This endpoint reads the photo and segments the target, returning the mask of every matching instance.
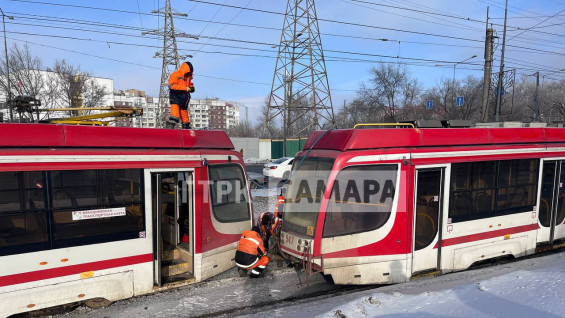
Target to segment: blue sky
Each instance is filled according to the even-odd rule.
[[[453,77],[453,64],[475,55],[468,63],[457,65],[456,77],[460,79],[468,75],[482,76],[486,11],[490,5],[490,17],[500,41],[496,41],[495,66],[497,71],[502,38],[504,0],[423,0],[318,0],[316,4],[319,19],[335,20],[370,26],[364,27],[319,21],[326,56],[367,59],[374,62],[359,62],[327,61],[327,68],[335,111],[342,107],[344,100],[351,101],[361,82],[368,82],[370,67],[381,61],[409,63],[406,68],[428,88],[443,78]],[[147,14],[165,4],[163,0],[97,0],[5,0],[0,7],[15,20],[7,20],[8,44],[28,42],[33,54],[42,58],[45,66],[51,66],[55,59],[64,59],[97,76],[114,79],[114,89],[139,89],[158,96],[162,60],[153,57],[163,40],[141,36],[141,31],[164,26],[162,19]],[[193,55],[190,60],[196,68],[194,81],[197,91],[192,98],[216,97],[239,102],[248,107],[250,120],[256,120],[261,105],[270,92],[276,60],[276,49],[269,44],[277,45],[280,40],[283,16],[225,7],[187,0],[172,0],[174,10],[188,14],[188,18],[174,20],[177,31],[201,35],[200,40],[180,39],[178,45],[181,53]],[[519,35],[507,42],[506,68],[517,68],[518,74],[526,75],[539,71],[550,79],[562,79],[565,73],[558,71],[565,68],[565,0],[509,0],[508,38]],[[205,0],[214,3],[278,12],[285,12],[287,0]],[[358,56],[328,51],[344,51],[396,57]],[[264,27],[260,28],[237,26],[233,23]],[[358,38],[337,37],[329,34],[353,36]],[[102,27],[100,23],[111,24],[115,27]],[[439,36],[429,36],[413,32],[434,34]],[[406,30],[400,32],[381,28]],[[104,8],[113,10],[98,10],[92,8]],[[453,38],[471,39],[476,41],[462,40]],[[204,37],[223,38],[213,40]]]

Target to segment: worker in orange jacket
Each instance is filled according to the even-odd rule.
[[[244,231],[239,241],[237,250],[235,256],[235,261],[240,271],[244,273],[251,272],[250,277],[252,278],[256,278],[261,276],[269,261],[263,242],[259,233],[260,229],[256,226],[253,226],[251,230]]]
[[[268,212],[264,212],[260,214],[258,218],[258,222],[257,226],[260,228],[266,250],[270,251],[269,244],[272,235],[275,239],[275,248],[277,244],[277,235],[282,225],[282,215],[284,203],[285,202],[284,198],[281,194],[277,200],[275,208],[274,213]]]
[[[182,129],[191,129],[191,126],[189,118],[188,109],[191,95],[189,94],[196,91],[192,82],[194,69],[192,64],[189,62],[184,62],[179,69],[171,74],[169,78],[168,84],[170,92],[169,95],[171,110],[171,115],[167,123],[167,128],[174,128],[182,119]]]

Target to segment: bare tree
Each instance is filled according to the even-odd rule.
[[[255,135],[261,138],[278,138],[282,137],[282,130],[277,127],[276,120],[271,118],[273,114],[269,110],[268,103],[268,99],[267,97],[261,109],[261,113],[258,119],[258,122],[254,129],[255,131]],[[282,116],[280,116],[276,118],[282,118]]]
[[[543,97],[542,114],[545,114],[544,119],[548,122],[558,121],[561,122],[565,121],[565,80],[557,82],[551,82],[546,85],[543,91]],[[544,108],[543,105],[550,106]]]
[[[81,70],[80,66],[75,66],[63,60],[56,60],[53,69],[48,69],[49,87],[47,90],[54,107],[60,108],[64,108],[68,107],[77,108],[99,106],[108,93],[104,87],[96,82],[90,73]],[[68,111],[67,115],[73,116],[89,114],[88,111]]]
[[[227,134],[231,137],[255,137],[255,131],[249,121],[243,121],[238,124],[238,125],[231,127],[227,130]]]
[[[377,67],[373,67],[370,71],[372,75],[370,82],[370,87],[363,84],[358,94],[360,99],[369,107],[374,109],[379,108],[384,114],[384,121],[394,122],[398,120],[399,110],[408,102],[412,103],[416,100],[419,90],[420,85],[417,80],[409,78],[409,74],[405,66],[398,64],[381,64]]]
[[[8,96],[8,80],[10,81],[11,94],[12,98],[21,95],[27,96],[41,100],[43,99],[43,89],[45,85],[45,80],[41,73],[42,65],[42,61],[39,57],[33,56],[29,47],[27,44],[21,46],[14,44],[10,49],[8,65],[9,69],[10,78],[8,79],[8,70],[5,63],[0,63],[0,88],[7,100]],[[29,118],[22,118],[21,120],[27,121]]]

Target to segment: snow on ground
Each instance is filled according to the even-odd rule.
[[[320,300],[304,304],[294,303],[259,314],[253,313],[248,316],[305,317],[339,318],[350,317],[427,317],[431,318],[452,317],[565,317],[565,252],[541,257],[525,259],[510,263],[457,273],[448,274],[433,278],[417,280],[404,284],[393,285],[375,289],[368,292],[363,292]]]
[[[325,313],[320,317],[334,317],[338,310],[347,317],[370,317],[374,316],[421,317],[561,317],[565,315],[565,266],[560,262],[553,263],[550,267],[535,271],[521,270],[497,277],[451,288],[425,292],[415,295],[407,295],[397,292],[391,293],[373,293],[350,302],[339,305]]]
[[[266,163],[271,161],[270,159],[266,159],[252,158],[244,158],[244,163],[247,164],[253,164],[262,163]]]
[[[257,220],[260,213],[267,212],[273,212],[276,204],[277,199],[280,189],[272,188],[265,188],[261,189],[251,189],[254,211],[254,225]]]

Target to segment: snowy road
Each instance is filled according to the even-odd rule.
[[[330,285],[318,276],[313,276],[313,283],[309,290],[299,284],[297,274],[290,270],[284,270],[276,275],[270,275],[262,279],[228,278],[118,302],[108,308],[96,310],[81,308],[63,316],[72,317],[186,317],[221,314],[228,316],[271,317],[371,317],[375,316],[394,317],[565,317],[565,252],[540,257],[531,258],[504,264],[414,281],[408,283],[388,286],[350,293],[332,293],[331,297],[322,296],[300,300],[305,294],[331,292],[338,288]],[[280,302],[290,298],[294,300]]]

